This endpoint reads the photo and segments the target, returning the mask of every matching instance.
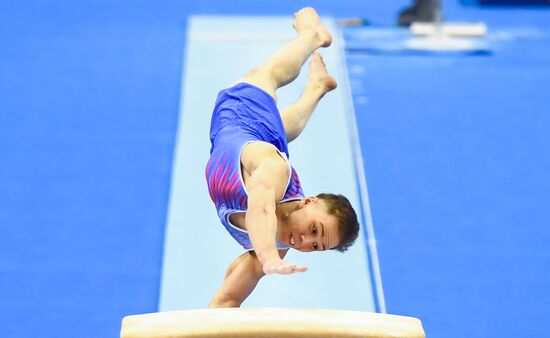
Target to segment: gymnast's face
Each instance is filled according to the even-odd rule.
[[[288,216],[282,230],[279,233],[278,239],[281,243],[300,251],[306,252],[315,251],[320,251],[332,249],[338,245],[340,240],[338,232],[338,219],[333,215],[328,214],[326,205],[322,200],[315,197],[309,197],[300,201],[297,209],[291,212]]]

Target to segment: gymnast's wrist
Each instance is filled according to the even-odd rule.
[[[220,297],[218,298],[214,297],[208,305],[208,308],[233,308],[240,307],[242,303],[238,300],[227,297],[225,298]]]
[[[263,266],[279,262],[281,259],[277,251],[273,252],[275,253],[264,253],[262,256],[258,255],[258,258],[262,265]]]

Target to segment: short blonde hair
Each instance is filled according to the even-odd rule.
[[[322,193],[317,195],[317,198],[323,200],[327,208],[328,214],[333,215],[338,219],[338,229],[340,240],[339,245],[332,250],[343,252],[353,245],[358,236],[359,230],[359,224],[356,213],[348,199],[344,196],[339,194]]]

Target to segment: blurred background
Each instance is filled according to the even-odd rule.
[[[359,17],[361,25],[341,27],[346,46],[346,61],[359,134],[388,313],[415,316],[423,321],[428,337],[541,337],[548,333],[550,309],[550,197],[550,135],[550,7],[545,1],[442,1],[444,21],[485,23],[488,30],[478,49],[448,52],[387,47],[370,39],[391,40],[401,46],[408,28],[397,26],[399,14],[414,1],[232,1],[4,1],[0,5],[0,337],[117,337],[123,315],[158,311],[162,256],[176,135],[187,24],[191,15],[238,15],[287,16],[303,6],[314,6],[321,15],[339,20]]]

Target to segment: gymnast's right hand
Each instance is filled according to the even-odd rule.
[[[303,272],[307,271],[307,266],[301,266],[279,258],[273,258],[265,263],[263,266],[263,271],[266,275],[273,274],[291,274],[297,272]]]

